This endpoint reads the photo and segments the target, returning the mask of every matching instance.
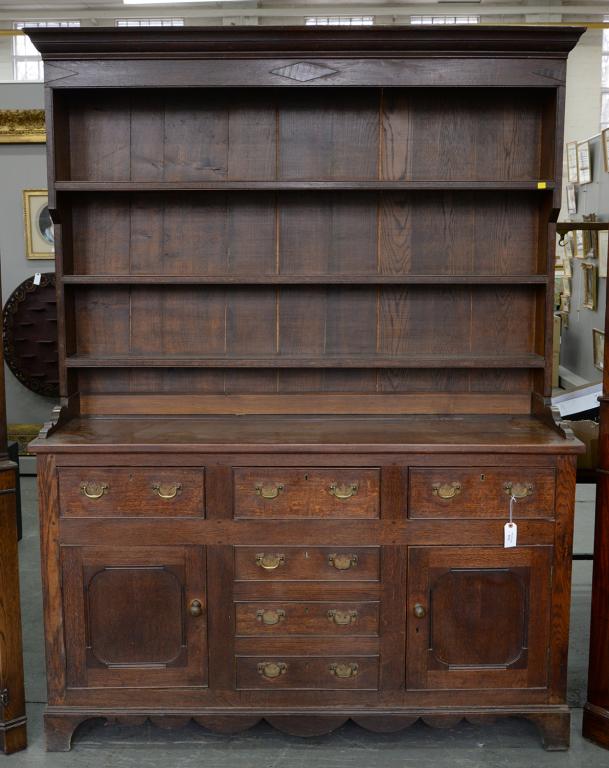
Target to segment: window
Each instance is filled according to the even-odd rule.
[[[466,24],[478,24],[480,21],[480,17],[473,15],[467,15],[463,16],[410,16],[410,23],[413,25],[443,25]]]
[[[304,20],[306,25],[323,26],[329,25],[336,26],[369,26],[374,24],[374,18],[371,16],[356,16],[352,17],[348,16],[337,16],[333,17],[308,17]]]
[[[601,117],[600,115],[601,131],[609,127],[609,29],[603,29],[602,45],[601,93]],[[604,22],[609,22],[609,15],[604,18]]]
[[[43,64],[39,53],[27,35],[14,35],[13,40],[13,78],[17,81],[43,81]],[[13,29],[20,30],[27,26],[32,27],[80,27],[80,21],[20,21],[13,23]]]
[[[116,27],[129,27],[172,26],[184,26],[184,18],[120,18],[116,20]]]

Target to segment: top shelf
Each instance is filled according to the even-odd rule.
[[[289,181],[246,181],[189,181],[168,182],[106,181],[56,181],[55,186],[56,191],[65,192],[95,192],[196,191],[210,191],[231,190],[242,191],[265,190],[269,191],[312,190],[412,191],[435,190],[443,191],[458,190],[534,191],[541,190],[553,190],[555,186],[554,182],[548,181],[366,181],[323,181],[311,180]]]

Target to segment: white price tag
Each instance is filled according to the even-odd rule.
[[[512,522],[507,522],[504,527],[504,548],[516,547],[517,543],[517,525]]]
[[[517,502],[517,498],[511,494],[509,504],[509,520],[504,527],[504,548],[516,547],[517,543],[517,526],[513,521],[513,504]]]
[[[37,272],[39,273],[35,273],[34,279],[33,281],[34,285],[39,286],[41,283],[41,273]]]

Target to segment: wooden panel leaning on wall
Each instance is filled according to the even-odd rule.
[[[9,460],[7,449],[6,413],[3,362],[0,358],[0,747],[7,755],[27,747],[26,705],[25,700],[19,578],[16,491],[19,480],[15,463]]]
[[[280,28],[31,30],[46,71],[50,205],[56,223],[62,405],[33,445],[38,454],[49,699],[45,722],[49,749],[68,749],[77,724],[91,717],[178,725],[190,720],[228,734],[263,719],[286,732],[308,735],[331,731],[350,718],[372,731],[395,731],[421,718],[433,725],[517,715],[538,723],[547,748],[566,748],[569,740],[566,676],[575,455],[581,446],[553,420],[550,410],[552,274],[555,218],[560,205],[565,61],[582,30],[561,28],[418,29],[390,27],[365,30]],[[512,495],[518,546],[502,547]]]

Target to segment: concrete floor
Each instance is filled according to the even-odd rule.
[[[609,768],[609,753],[581,739],[581,707],[585,702],[590,601],[591,562],[574,562],[568,701],[572,708],[572,747],[567,753],[547,753],[542,749],[536,729],[526,721],[506,720],[482,727],[463,724],[448,730],[432,729],[420,723],[400,733],[389,735],[376,735],[349,724],[329,736],[307,739],[285,736],[262,724],[238,736],[226,737],[212,734],[193,724],[181,729],[165,731],[147,724],[139,727],[106,726],[98,722],[86,723],[76,732],[71,753],[45,753],[42,724],[45,696],[44,667],[36,492],[34,478],[22,478],[24,535],[20,548],[24,645],[30,745],[27,751],[6,758],[14,768],[25,766],[129,768],[140,766],[227,768],[381,768],[472,768],[480,766],[491,768]],[[590,552],[592,547],[594,504],[594,486],[577,486],[575,553]]]

